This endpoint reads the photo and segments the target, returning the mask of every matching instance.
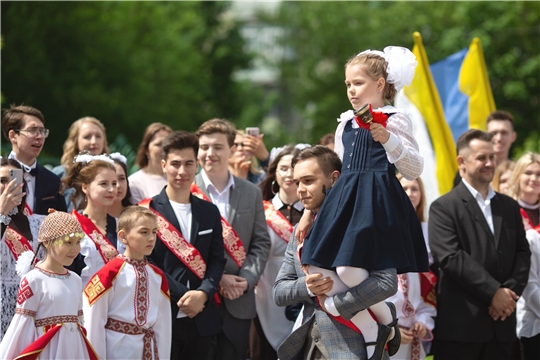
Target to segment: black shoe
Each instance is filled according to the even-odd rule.
[[[401,334],[398,325],[398,321],[396,313],[396,309],[394,304],[390,302],[386,302],[386,303],[390,310],[394,320],[389,324],[387,326],[394,329],[394,337],[388,341],[388,352],[390,356],[395,355],[398,351],[400,347],[401,341]]]
[[[378,331],[377,340],[374,342],[365,342],[366,347],[369,346],[375,346],[375,350],[372,356],[367,360],[382,360],[383,358],[385,347],[391,332],[391,328],[385,325],[378,324]]]

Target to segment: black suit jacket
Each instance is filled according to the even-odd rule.
[[[190,195],[192,214],[191,234],[190,243],[198,249],[207,266],[205,275],[202,281],[187,268],[167,246],[158,238],[156,245],[152,253],[148,258],[153,263],[163,270],[166,275],[170,289],[173,323],[177,316],[178,310],[177,301],[189,290],[201,290],[207,293],[209,299],[202,312],[194,317],[197,328],[201,336],[207,336],[219,333],[221,328],[220,323],[220,312],[213,298],[224,270],[225,262],[221,220],[218,208],[213,204]],[[166,187],[159,194],[152,198],[150,206],[164,217],[181,233],[179,223],[165,191]],[[189,280],[189,288],[186,286]]]
[[[530,252],[517,202],[507,196],[497,193],[491,200],[494,231],[493,235],[478,204],[462,181],[451,192],[438,199],[431,205],[429,219],[429,242],[434,259],[440,270],[440,274],[437,286],[437,315],[435,329],[437,339],[448,341],[475,342],[486,342],[495,339],[502,342],[514,341],[516,337],[516,319],[515,312],[504,321],[494,321],[488,313],[488,308],[497,289],[501,287],[509,288],[520,296],[527,282],[530,263]]]
[[[48,215],[48,209],[52,208],[59,211],[67,211],[67,207],[64,198],[60,192],[61,181],[56,175],[38,163],[37,164],[37,173],[35,177],[35,195],[33,212],[36,214]]]

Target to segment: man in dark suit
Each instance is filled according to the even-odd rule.
[[[437,303],[438,311],[435,328],[434,356],[436,360],[455,359],[510,359],[512,344],[516,338],[516,301],[527,283],[530,261],[530,253],[517,203],[509,197],[494,192],[490,185],[496,164],[496,157],[490,134],[472,129],[461,135],[457,142],[458,162],[462,180],[452,191],[433,202],[430,209],[429,224],[429,240],[432,253],[440,272],[437,288]]]
[[[169,283],[173,321],[171,359],[205,359],[209,360],[214,358],[217,344],[217,335],[220,331],[220,312],[214,300],[225,264],[221,221],[218,209],[212,204],[191,195],[190,187],[195,177],[198,165],[196,156],[198,149],[198,140],[195,134],[182,131],[177,131],[168,135],[162,143],[164,157],[162,164],[164,172],[167,176],[168,184],[158,195],[152,198],[149,206],[160,214],[160,229],[158,233],[158,240],[149,260],[163,270]],[[205,266],[201,266],[201,260]]]
[[[49,130],[44,127],[44,115],[38,110],[29,106],[15,106],[11,105],[10,109],[5,110],[2,119],[2,131],[5,138],[11,142],[12,146],[12,150],[8,157],[16,160],[20,163],[24,173],[24,179],[27,185],[26,204],[29,210],[37,214],[47,215],[49,207],[61,211],[66,211],[66,204],[60,192],[60,179],[53,173],[44,167],[37,163],[37,159],[49,134]]]
[[[254,289],[266,265],[271,244],[263,208],[262,194],[259,188],[250,182],[233,176],[228,169],[228,161],[235,151],[234,143],[236,132],[234,125],[224,119],[212,119],[202,124],[197,131],[200,146],[198,156],[202,169],[195,179],[199,194],[216,205],[225,221],[224,230],[225,243],[227,247],[225,271],[220,282],[220,294],[223,300],[221,308],[222,330],[218,337],[218,359],[235,359],[242,360],[246,358],[251,320],[256,314]]]

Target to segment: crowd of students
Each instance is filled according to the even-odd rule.
[[[0,317],[0,358],[93,359],[101,358],[122,359],[299,359],[421,359],[432,352],[436,359],[481,359],[540,358],[539,274],[540,252],[540,154],[527,153],[514,163],[507,156],[515,135],[511,114],[498,110],[488,117],[487,132],[469,130],[458,139],[456,189],[434,202],[426,218],[425,195],[421,178],[422,160],[405,114],[386,104],[407,81],[401,74],[378,72],[396,59],[415,67],[407,52],[394,48],[379,52],[362,52],[346,64],[346,84],[353,109],[370,102],[373,124],[362,124],[360,112],[342,114],[336,135],[322,137],[321,145],[295,144],[268,151],[261,136],[246,135],[225,119],[208,119],[194,134],[154,122],[147,127],[136,156],[140,170],[129,175],[124,155],[110,152],[104,124],[93,117],[83,117],[70,126],[60,166],[50,171],[36,161],[49,133],[42,112],[29,106],[13,106],[3,112],[2,133],[12,146],[11,153],[0,159],[0,217],[2,242],[0,246]],[[24,183],[11,182],[10,170],[23,170]]]

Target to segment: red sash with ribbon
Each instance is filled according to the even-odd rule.
[[[35,341],[23,350],[20,355],[13,360],[34,360],[38,359],[41,353],[64,324],[57,324],[52,326],[41,336]],[[90,360],[98,360],[98,357],[95,352],[92,346],[86,337],[84,328],[78,325],[80,331],[82,336],[83,336]]]
[[[535,230],[540,233],[540,224],[535,227],[533,224],[533,223],[526,211],[522,208],[520,208],[520,212],[522,217],[525,229],[526,230],[534,229]]]
[[[25,206],[23,210],[23,214],[26,216],[30,216],[33,215],[33,211],[30,208],[26,202],[25,205]]]
[[[271,201],[263,201],[266,221],[268,226],[283,240],[288,243],[290,238],[293,231],[293,227],[290,223],[280,211],[276,210]]]
[[[422,299],[423,297],[424,302],[436,308],[436,303],[435,286],[437,279],[436,275],[430,270],[429,272],[425,272],[419,273],[420,279],[421,293]]]
[[[4,236],[5,242],[13,256],[16,261],[21,254],[26,251],[32,251],[33,253],[33,248],[29,241],[22,235],[10,227],[8,226],[5,231]]]
[[[221,215],[221,221],[223,230],[223,234],[224,246],[227,252],[231,257],[240,269],[245,261],[246,255],[246,251],[242,242],[238,235],[232,226]],[[202,191],[194,182],[191,186],[191,193],[199,198],[207,201],[212,202]]]
[[[137,204],[152,211],[157,217],[158,226],[157,235],[163,243],[185,266],[201,280],[203,280],[205,275],[207,266],[199,250],[186,240],[180,232],[166,219],[158,212],[150,206],[151,198],[146,198]],[[219,307],[221,301],[217,292],[214,295],[214,300]]]
[[[106,264],[117,256],[118,252],[108,239],[104,236],[94,223],[90,219],[74,210],[73,209],[72,213],[77,219],[80,223],[83,230],[90,239],[94,242],[96,247],[104,262]]]

